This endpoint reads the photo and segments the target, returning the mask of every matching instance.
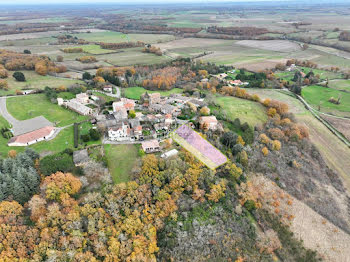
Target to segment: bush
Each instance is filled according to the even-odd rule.
[[[248,200],[244,203],[244,207],[250,212],[256,209],[256,206],[254,201],[252,200]]]
[[[17,71],[13,73],[13,77],[14,77],[16,81],[22,82],[26,81],[25,76],[22,72]]]
[[[27,49],[26,49],[22,52],[25,54],[31,54],[31,51]]]
[[[83,142],[87,143],[86,142],[90,141],[91,138],[89,134],[83,134],[85,135],[81,135],[81,139],[83,140]]]
[[[84,72],[82,76],[83,78],[83,80],[91,80],[92,79],[92,75],[88,72]]]
[[[96,129],[90,129],[89,132],[89,134],[92,140],[96,141],[100,139],[101,135],[99,131]]]
[[[71,155],[64,153],[57,153],[59,154],[50,155],[43,158],[40,162],[40,169],[41,173],[47,176],[57,172],[57,171],[66,172],[72,171],[74,167],[73,159]]]

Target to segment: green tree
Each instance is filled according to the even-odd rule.
[[[25,76],[22,72],[17,71],[13,73],[13,77],[14,77],[16,81],[23,82],[25,82],[26,81]]]

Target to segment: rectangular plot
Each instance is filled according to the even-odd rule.
[[[195,157],[211,169],[215,169],[228,161],[225,155],[224,155],[196,132],[187,125],[183,125],[173,132],[172,135],[173,139],[188,151],[192,153]]]

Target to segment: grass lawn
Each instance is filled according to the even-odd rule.
[[[316,108],[321,104],[321,111],[325,112],[329,112],[340,115],[345,116],[350,116],[350,93],[344,92],[330,88],[314,85],[302,89],[302,95],[305,99],[305,100]],[[328,101],[332,96],[336,99],[340,98],[340,105],[334,104]]]
[[[66,148],[70,148],[73,149],[74,147],[74,138],[73,125],[62,130],[61,131],[53,140],[47,141],[43,141],[36,144],[29,146],[38,152],[39,153],[45,152],[56,153],[60,152],[66,149]],[[17,147],[13,149],[17,149],[19,147]],[[23,149],[25,149],[24,146]]]
[[[247,100],[234,97],[226,96],[217,96],[215,100],[217,104],[221,106],[222,110],[226,113],[228,118],[232,120],[239,118],[242,123],[246,122],[252,126],[256,126],[258,124],[262,124],[266,122],[267,118],[266,109],[259,103]]]
[[[88,118],[87,116],[82,116],[74,112],[64,108],[52,103],[48,100],[44,94],[37,94],[33,95],[11,97],[7,99],[7,108],[10,113],[14,117],[19,120],[24,120],[39,116],[43,116],[58,126],[65,126],[73,123],[82,121]]]
[[[131,87],[123,89],[126,98],[139,100],[141,95],[147,91],[149,93],[155,93],[159,92],[162,96],[169,96],[170,94],[177,93],[182,93],[183,91],[183,90],[178,88],[174,88],[170,90],[166,91],[158,90],[160,91],[151,91],[144,89],[146,88],[138,87]]]
[[[59,98],[64,98],[62,99],[68,100],[72,99],[76,97],[76,95],[70,92],[61,92],[57,94]]]
[[[319,69],[315,69],[304,67],[300,67],[301,70],[306,74],[310,72],[311,71],[313,71],[315,75],[320,75],[320,80],[326,80],[328,78],[329,80],[333,79],[337,79],[342,77],[342,74],[340,73],[330,72],[325,70]]]
[[[113,181],[117,184],[119,183],[126,182],[130,180],[130,173],[138,157],[138,151],[136,145],[112,145],[104,145],[105,153],[107,158],[108,166],[112,176]]]
[[[8,151],[15,148],[8,147],[7,145],[8,139],[4,138],[0,133],[0,157],[3,158],[7,157]],[[1,116],[0,117],[0,128],[6,127],[10,127],[10,124],[7,122],[8,121]]]
[[[97,91],[93,91],[93,95],[94,95],[102,99],[106,102],[115,101],[116,99],[115,97],[111,97]]]

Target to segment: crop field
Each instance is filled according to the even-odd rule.
[[[147,53],[143,53],[141,49],[142,48],[132,48],[128,49],[123,49],[118,51],[123,51],[119,53],[100,55],[97,58],[101,61],[106,61],[114,65],[121,66],[135,65],[154,64],[165,62],[170,60],[170,58],[165,56],[158,56],[154,54]]]
[[[131,41],[132,42],[141,41],[147,43],[153,43],[170,41],[174,39],[174,36],[163,34],[125,34],[120,32],[106,31],[104,32],[100,32],[84,33],[74,34],[74,36],[78,37],[78,38],[93,42],[101,42],[112,43],[127,42]]]
[[[260,104],[256,102],[246,100],[234,97],[226,96],[216,96],[215,101],[221,108],[222,112],[226,114],[229,119],[233,120],[239,118],[242,123],[247,122],[249,125],[254,126],[265,123],[267,119],[266,109]]]
[[[137,161],[138,157],[138,151],[136,145],[129,145],[125,144],[123,145],[104,145],[105,154],[107,158],[108,167],[112,176],[113,181],[117,184],[119,183],[128,182],[130,178],[131,171]]]
[[[314,85],[315,86],[309,86],[302,89],[302,95],[308,103],[310,103],[316,110],[320,105],[321,112],[330,113],[340,116],[346,116],[350,117],[350,93],[337,90]],[[335,104],[328,101],[331,97],[336,99],[340,98],[340,104]]]
[[[35,94],[37,95],[32,95],[11,97],[7,99],[7,108],[10,114],[14,117],[19,120],[24,120],[39,116],[43,116],[50,121],[58,126],[64,126],[87,119],[87,116],[82,116],[74,112],[64,108],[52,103],[48,100],[44,94]]]
[[[267,50],[281,52],[292,52],[300,50],[300,45],[296,44],[296,43],[285,40],[267,40],[263,41],[253,40],[244,40],[236,42],[236,44],[254,48]]]
[[[170,94],[177,93],[182,93],[183,91],[182,89],[174,88],[168,91],[164,91],[160,90],[158,91],[154,91],[146,90],[145,88],[141,87],[131,87],[123,89],[124,94],[125,92],[125,97],[132,99],[139,100],[142,94],[146,92],[151,93],[157,93],[157,92],[161,94],[161,96],[169,96]]]
[[[113,52],[113,51],[105,49],[103,49],[98,45],[80,45],[82,46],[77,46],[77,48],[82,48],[84,52],[95,55],[104,54]]]

